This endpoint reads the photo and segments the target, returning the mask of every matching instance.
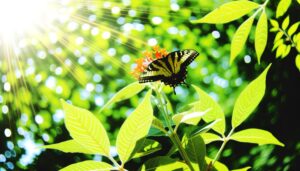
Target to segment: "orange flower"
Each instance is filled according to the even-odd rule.
[[[168,53],[165,48],[161,48],[158,46],[154,46],[152,51],[145,51],[141,54],[144,56],[140,58],[135,61],[136,65],[136,66],[131,73],[134,77],[138,79],[141,73],[143,73],[146,68],[147,68],[150,63],[156,59],[159,59],[165,57]]]

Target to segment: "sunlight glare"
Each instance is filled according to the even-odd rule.
[[[53,19],[55,19],[55,9],[54,11],[50,3],[54,0],[0,0],[0,38],[8,38],[10,39],[18,35],[27,34],[32,32],[36,29],[41,25],[45,23],[52,22]]]

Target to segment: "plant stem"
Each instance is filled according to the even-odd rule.
[[[112,156],[108,156],[108,160],[109,158],[113,164],[118,167],[122,167],[124,166],[120,166],[117,162]]]
[[[215,163],[219,158],[225,147],[225,146],[229,140],[229,139],[231,135],[234,131],[234,128],[232,128],[228,135],[225,137],[223,142],[220,148],[212,162],[211,168],[212,166],[213,168],[213,166]]]
[[[162,113],[165,121],[169,130],[168,132],[168,136],[177,147],[181,156],[188,166],[191,171],[194,171],[194,169],[191,164],[190,159],[189,159],[187,154],[183,147],[179,138],[177,134],[173,129],[171,124],[170,121],[171,118],[169,117],[167,107],[164,103],[164,98],[161,94],[161,93],[155,85],[154,90],[156,92],[157,98],[159,104],[158,106]]]

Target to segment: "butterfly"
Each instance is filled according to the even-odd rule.
[[[186,84],[185,81],[187,73],[187,66],[200,54],[196,51],[191,49],[187,49],[179,51],[174,51],[159,59],[153,60],[139,77],[139,83],[154,82],[159,80],[161,81],[166,85],[173,87],[174,93],[175,94],[176,94],[175,87],[180,84]]]

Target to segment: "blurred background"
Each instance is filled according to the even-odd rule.
[[[258,65],[254,49],[254,29],[252,30],[246,47],[231,66],[229,66],[230,42],[234,32],[246,17],[224,25],[191,24],[190,20],[197,19],[229,0],[117,0],[113,1],[93,0],[13,0],[0,2],[0,171],[13,170],[57,170],[70,164],[88,159],[101,160],[101,156],[65,153],[54,150],[43,150],[37,147],[44,145],[71,139],[63,123],[64,115],[59,99],[70,100],[75,105],[91,110],[101,121],[109,133],[110,141],[114,144],[119,127],[142,98],[143,93],[130,99],[119,103],[100,113],[100,109],[117,91],[136,80],[129,72],[135,67],[135,60],[141,57],[143,52],[157,45],[169,51],[188,48],[197,50],[201,55],[189,66],[187,82],[199,86],[219,102],[226,114],[229,128],[231,112],[237,96],[246,85],[260,74],[269,63],[273,63],[267,77],[267,87],[265,96],[253,115],[239,128],[259,128],[268,130],[284,143],[285,147],[269,145],[261,146],[229,142],[220,160],[231,169],[252,166],[253,170],[296,170],[300,168],[300,131],[299,126],[300,74],[294,63],[297,52],[292,48],[291,54],[283,59],[275,59],[275,53],[271,51],[273,45],[274,35],[270,33],[266,50],[259,65]],[[172,93],[172,89],[166,89],[167,95],[171,100],[174,113],[187,104],[197,99],[194,90],[179,85],[176,96]],[[300,19],[296,14],[300,9],[300,5],[294,1],[287,13],[290,14],[292,24]],[[278,1],[269,1],[268,6],[268,17],[273,19]],[[207,146],[208,156],[214,156],[221,143],[212,143]],[[136,169],[138,163],[144,162],[146,158],[129,162],[128,168]]]

